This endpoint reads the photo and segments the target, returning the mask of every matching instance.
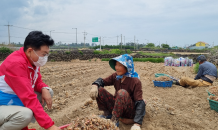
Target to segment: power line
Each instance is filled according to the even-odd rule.
[[[105,38],[116,38],[118,36],[109,36],[111,37],[102,36]],[[87,33],[87,34],[95,36],[100,36],[102,35],[90,34],[92,33]]]
[[[38,29],[33,29],[22,27],[17,26],[13,26],[13,27],[18,28],[30,30],[36,30]]]
[[[118,36],[113,36],[111,37],[104,37],[107,38],[116,38]]]
[[[87,33],[87,34],[95,36],[101,36],[99,35],[89,33]],[[83,31],[83,33],[84,33],[84,32]]]
[[[20,37],[12,36],[10,37],[17,38],[22,38],[23,39],[25,37]]]
[[[69,42],[74,43],[72,41],[68,41],[56,40],[58,41],[65,42]]]
[[[63,32],[54,32],[52,33],[57,33],[70,34],[77,34],[75,33]]]

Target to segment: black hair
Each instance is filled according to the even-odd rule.
[[[35,50],[40,50],[41,46],[45,45],[50,46],[54,45],[54,40],[48,35],[43,34],[41,31],[31,31],[26,38],[24,42],[24,51],[25,51],[30,47],[34,49]]]

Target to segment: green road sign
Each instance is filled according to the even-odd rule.
[[[93,37],[92,40],[92,42],[98,42],[98,37]]]

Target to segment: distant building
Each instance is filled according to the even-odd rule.
[[[190,50],[195,49],[204,49],[209,47],[209,44],[205,42],[200,41],[188,47],[188,49],[192,49]]]

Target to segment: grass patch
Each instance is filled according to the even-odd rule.
[[[199,63],[196,63],[194,66],[194,70],[195,74],[197,74],[199,69]]]
[[[154,63],[164,63],[164,58],[133,58],[133,61],[146,62],[148,61]]]
[[[128,48],[126,52],[124,50],[116,49],[110,49],[112,50],[107,51],[109,50],[104,50],[100,51],[96,50],[95,49],[94,54],[127,54],[125,53],[129,54],[132,53]]]
[[[147,62],[148,61],[154,63],[164,63],[164,58],[133,58],[133,61],[142,62]],[[108,61],[112,58],[102,58],[102,61]]]
[[[102,58],[101,61],[108,61],[112,58]]]
[[[138,53],[142,55],[155,56],[175,56],[175,54],[171,53],[150,53],[140,52]]]

